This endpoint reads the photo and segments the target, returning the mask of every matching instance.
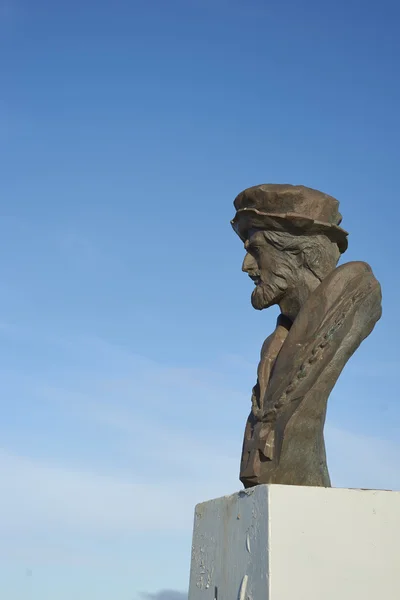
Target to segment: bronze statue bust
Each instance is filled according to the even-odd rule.
[[[318,486],[330,486],[323,433],[328,398],[345,364],[361,343],[371,332],[381,315],[381,291],[369,265],[363,262],[352,262],[336,267],[340,256],[347,248],[347,232],[340,227],[341,217],[337,200],[316,190],[300,186],[268,184],[245,189],[234,201],[236,214],[231,224],[243,242],[246,252],[242,268],[256,284],[251,297],[253,308],[260,310],[278,304],[281,311],[275,331],[267,338],[262,347],[257,381],[252,393],[252,406],[245,430],[241,463],[240,478],[245,487],[266,483]]]

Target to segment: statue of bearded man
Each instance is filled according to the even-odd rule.
[[[236,212],[232,226],[243,242],[246,252],[242,268],[256,284],[251,299],[254,309],[261,310],[278,304],[281,312],[275,330],[263,344],[257,382],[252,393],[252,406],[245,430],[240,471],[240,478],[245,487],[268,483],[330,487],[323,433],[328,398],[345,364],[361,343],[371,332],[381,316],[381,289],[369,265],[363,262],[352,262],[336,267],[340,256],[347,248],[347,232],[340,227],[339,201],[318,191],[301,186],[267,184],[245,189],[234,201]]]

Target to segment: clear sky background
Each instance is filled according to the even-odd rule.
[[[187,590],[193,513],[195,503],[237,490],[240,450],[261,343],[274,327],[278,310],[258,313],[249,305],[253,284],[240,270],[244,248],[229,226],[235,194],[248,186],[265,182],[299,183],[320,189],[340,199],[344,228],[351,232],[345,260],[367,260],[383,285],[384,317],[347,366],[330,399],[326,431],[329,464],[334,486],[400,488],[399,334],[399,259],[400,9],[397,1],[231,0],[0,0],[1,85],[0,106],[1,191],[0,320],[0,597],[9,600],[138,599],[165,589]]]

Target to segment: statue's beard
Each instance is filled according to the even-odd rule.
[[[275,275],[268,283],[260,281],[252,292],[251,301],[253,307],[257,310],[263,310],[279,303],[288,286],[286,280],[279,275]]]

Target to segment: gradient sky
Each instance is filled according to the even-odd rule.
[[[0,368],[1,435],[0,454],[0,597],[10,600],[110,600],[135,600],[163,589],[187,590],[193,510],[195,503],[237,490],[240,450],[261,343],[274,327],[277,310],[259,313],[249,306],[253,284],[240,270],[244,248],[229,226],[235,195],[247,186],[265,182],[303,183],[339,198],[344,228],[351,232],[345,260],[367,260],[383,285],[384,317],[347,366],[330,399],[326,431],[328,458],[334,486],[400,488],[398,305],[400,117],[400,9],[397,1],[339,0],[335,2],[241,0],[0,0],[1,81],[0,112],[1,187]]]

